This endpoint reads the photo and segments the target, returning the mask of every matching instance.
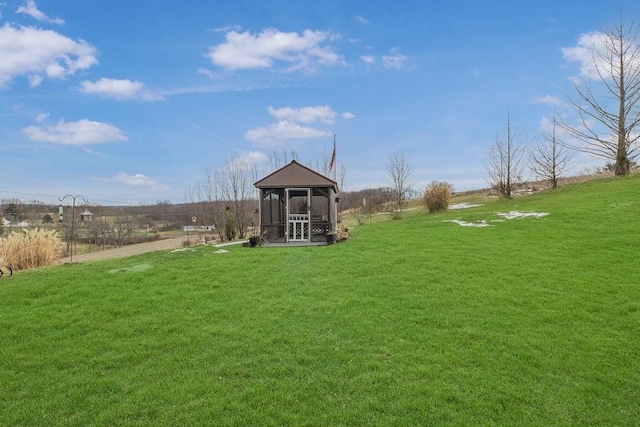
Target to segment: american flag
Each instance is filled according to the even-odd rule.
[[[330,172],[333,168],[335,163],[336,155],[336,148],[335,137],[334,139],[334,143],[332,155],[328,171]]]

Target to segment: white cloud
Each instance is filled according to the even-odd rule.
[[[40,75],[30,75],[29,77],[28,75],[29,83],[30,87],[35,88],[33,87],[38,87],[44,80],[44,78]]]
[[[325,124],[333,124],[338,114],[330,107],[325,105],[321,106],[305,107],[297,109],[289,107],[285,107],[277,109],[271,106],[268,107],[268,113],[279,121],[270,125],[250,130],[245,133],[245,138],[250,141],[262,146],[272,147],[281,147],[286,141],[295,140],[299,141],[314,138],[322,138],[330,136],[334,134],[328,130],[302,125],[319,122]],[[340,113],[340,117],[346,120],[356,117],[353,113],[348,112]]]
[[[221,76],[208,69],[200,68],[197,69],[197,74],[206,76],[207,77],[213,80],[219,79]]]
[[[53,126],[28,126],[21,131],[33,141],[40,142],[49,142],[55,144],[77,146],[85,146],[120,141],[124,141],[128,139],[119,128],[105,123],[90,121],[85,119],[74,122],[67,122],[62,119]],[[44,118],[39,116],[39,124]]]
[[[615,46],[618,41],[613,39],[608,34],[595,31],[590,33],[582,34],[579,38],[576,46],[567,48],[561,48],[563,56],[568,62],[575,62],[579,63],[580,69],[580,75],[592,79],[600,79],[601,75],[606,78],[611,76],[612,68],[610,62],[606,58],[611,56],[608,52],[607,46]],[[636,70],[640,69],[640,60],[636,59],[630,66]],[[638,46],[632,46],[628,44],[631,49],[638,49]],[[580,83],[579,79],[573,78],[574,82]],[[631,52],[627,52],[628,57]]]
[[[247,131],[245,134],[246,139],[262,146],[271,147],[281,146],[285,141],[292,140],[301,140],[313,138],[329,137],[333,134],[328,131],[300,125],[286,120],[281,120],[276,123],[266,126]]]
[[[401,54],[396,53],[394,48],[389,54],[382,57],[382,60],[385,68],[402,69],[405,61],[407,60],[407,57]]]
[[[269,114],[279,120],[281,120],[299,123],[312,123],[318,121],[329,124],[334,123],[336,114],[329,106],[325,105],[324,106],[306,107],[296,109],[289,107],[285,107],[278,109],[269,106],[268,109]]]
[[[77,42],[53,31],[29,27],[13,26],[7,23],[0,28],[0,88],[5,87],[14,78],[18,76],[27,76],[32,86],[36,86],[41,83],[43,78],[61,79],[97,64],[96,48],[81,40]]]
[[[598,78],[597,66],[593,59],[597,59],[597,52],[602,50],[604,46],[603,41],[604,34],[597,32],[590,32],[592,33],[583,34],[579,37],[577,45],[569,48],[561,48],[561,50],[565,59],[570,62],[578,62],[580,66],[581,75],[591,78]]]
[[[212,29],[211,30],[211,31],[216,32],[226,32],[235,31],[237,32],[242,30],[240,29],[242,29],[240,25],[234,24],[236,25],[232,25],[220,27],[216,27]]]
[[[359,24],[366,25],[370,23],[367,19],[359,15],[355,17],[355,19]]]
[[[362,61],[368,64],[372,64],[375,63],[376,59],[376,57],[372,55],[361,55],[360,58]]]
[[[226,34],[224,43],[211,47],[206,55],[214,64],[230,70],[268,68],[274,67],[275,62],[288,64],[288,71],[298,70],[313,71],[316,65],[334,65],[343,63],[342,58],[333,51],[332,47],[323,45],[326,41],[330,41],[335,37],[328,32],[305,30],[300,34],[293,32],[282,32],[273,28],[269,28],[256,35],[246,32],[231,31]]]
[[[56,24],[60,25],[65,24],[65,20],[58,18],[51,18],[47,15],[42,12],[38,9],[34,0],[26,0],[26,5],[18,7],[17,12],[28,15],[39,21],[43,22]]]
[[[564,102],[559,98],[554,96],[548,95],[544,95],[546,96],[536,97],[533,101],[538,104],[543,104],[560,106],[564,105]]]
[[[143,83],[135,81],[102,78],[94,83],[86,80],[80,83],[80,91],[87,94],[95,94],[119,100],[124,100],[139,99],[147,101],[155,101],[163,99],[160,95],[153,94],[145,89]]]
[[[228,162],[224,167],[228,168],[246,170],[256,167],[269,161],[269,157],[265,154],[261,152],[257,151],[251,151],[242,153],[238,156]]]
[[[154,179],[141,174],[130,175],[125,173],[118,173],[115,177],[104,180],[110,182],[122,183],[130,186],[146,188],[153,190],[161,190],[169,188],[168,186]]]

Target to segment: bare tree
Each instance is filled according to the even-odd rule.
[[[497,135],[489,155],[489,160],[486,167],[487,171],[489,184],[499,192],[500,196],[510,199],[516,184],[522,181],[522,177],[526,164],[524,157],[525,153],[525,147],[514,130],[511,125],[510,114],[508,114],[507,119],[506,136]]]
[[[248,227],[255,218],[255,212],[258,208],[258,204],[256,190],[253,184],[257,179],[257,172],[255,164],[239,159],[235,159],[228,162],[223,168],[218,171],[216,181],[220,183],[222,187],[222,193],[225,200],[229,201],[236,229],[236,235],[241,238],[245,237]]]
[[[113,236],[116,240],[116,245],[120,247],[124,246],[129,238],[131,237],[135,229],[135,217],[132,215],[121,213],[123,214],[116,215],[113,220]]]
[[[328,176],[330,172],[329,170],[329,166],[331,159],[331,154],[324,151],[320,157],[315,159],[315,161],[311,161],[307,163],[307,166],[319,173],[323,175]]]
[[[393,195],[393,205],[392,214],[395,219],[402,219],[402,211],[407,203],[407,199],[413,188],[414,184],[412,177],[415,167],[410,158],[404,152],[398,152],[389,156],[387,160],[387,168],[388,178],[390,182]]]
[[[568,99],[576,109],[579,117],[576,124],[570,124],[562,121],[561,125],[572,136],[577,139],[577,143],[565,144],[570,148],[614,162],[615,175],[627,175],[630,171],[630,161],[640,154],[638,142],[640,135],[640,72],[640,26],[632,21],[626,21],[621,17],[620,23],[595,34],[598,38],[592,49],[592,57],[593,65],[590,77],[583,88],[575,79],[573,85],[578,97]]]
[[[220,241],[227,240],[224,232],[224,228],[226,218],[224,208],[225,199],[224,201],[222,186],[220,182],[216,181],[217,171],[209,167],[206,172],[205,177],[192,188],[187,192],[187,198],[197,211],[196,213],[206,225],[214,225]]]
[[[311,162],[307,165],[313,169],[317,172],[326,176],[336,181],[339,189],[343,189],[346,181],[346,166],[337,163],[332,166],[332,170],[329,169],[331,164],[332,157],[332,153],[326,152],[325,150],[320,158],[315,160],[315,163]]]
[[[550,132],[543,132],[542,139],[531,152],[530,158],[531,160],[530,167],[533,173],[544,180],[548,180],[551,184],[553,189],[556,189],[558,184],[558,178],[568,170],[572,154],[569,149],[561,144],[557,136],[557,121],[555,113],[554,113]]]
[[[252,185],[257,179],[256,165],[238,158],[227,162],[223,167],[215,170],[209,168],[204,179],[188,192],[187,196],[197,209],[198,207],[203,218],[212,219],[221,240],[225,240],[230,237],[225,231],[225,226],[228,222],[229,215],[232,219],[236,229],[234,234],[242,238],[246,235],[247,229],[251,223],[256,221],[256,211],[258,206],[256,190]]]
[[[338,184],[338,188],[342,191],[345,187],[346,179],[346,168],[343,164],[339,164],[335,166],[336,168],[337,175],[336,179]]]
[[[299,157],[295,150],[293,149],[289,152],[284,149],[280,150],[281,151],[273,150],[269,156],[270,169],[273,171],[279,169],[294,160],[298,161]]]

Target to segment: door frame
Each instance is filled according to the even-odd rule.
[[[287,242],[311,242],[311,201],[312,197],[311,188],[285,188],[285,207],[286,215],[285,234]],[[291,214],[291,208],[290,204],[291,192],[306,192],[307,208],[307,212],[300,214],[301,213]],[[295,237],[297,226],[302,226],[301,239],[296,239]],[[293,225],[294,229],[293,237],[289,234],[290,225]],[[299,219],[292,219],[290,215],[300,215]],[[297,195],[293,197],[303,197]],[[306,219],[305,219],[301,216],[306,216]]]

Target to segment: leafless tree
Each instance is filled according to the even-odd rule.
[[[496,135],[495,140],[490,152],[488,162],[486,166],[489,184],[498,191],[501,196],[507,198],[511,198],[515,185],[522,181],[522,175],[526,166],[525,158],[525,147],[514,130],[511,125],[510,114],[508,114],[507,119],[506,136]]]
[[[88,232],[91,237],[93,241],[94,245],[98,246],[101,242],[102,246],[103,251],[106,246],[106,241],[109,236],[110,238],[110,233],[113,229],[107,221],[104,216],[100,216],[87,225]]]
[[[244,161],[240,159],[235,159],[228,162],[222,169],[218,170],[216,180],[221,186],[223,196],[225,200],[229,201],[236,229],[236,235],[241,238],[245,237],[248,227],[255,219],[255,212],[258,207],[257,192],[253,184],[257,179],[257,172],[255,164]]]
[[[324,151],[320,158],[315,160],[308,163],[307,166],[319,173],[328,176],[329,174],[329,166],[331,159],[331,154]]]
[[[219,169],[209,169],[204,179],[188,192],[187,197],[194,204],[195,208],[200,208],[203,218],[211,219],[215,225],[220,238],[225,241],[228,237],[225,233],[225,224],[230,214],[236,229],[236,235],[242,238],[246,235],[247,229],[251,224],[257,220],[255,213],[258,206],[256,190],[252,185],[257,179],[257,172],[254,164],[239,159],[235,159],[228,162]]]
[[[565,145],[571,148],[613,162],[616,175],[627,175],[630,171],[630,161],[640,154],[640,147],[638,143],[640,136],[640,72],[640,27],[636,22],[624,20],[621,16],[620,23],[595,34],[598,38],[592,49],[593,68],[588,80],[584,86],[576,80],[572,83],[578,96],[568,99],[578,112],[577,123],[573,124],[561,121],[561,125],[577,142]]]
[[[393,203],[392,216],[396,219],[402,218],[402,212],[407,202],[408,196],[411,192],[415,183],[412,180],[415,167],[411,159],[403,152],[397,152],[388,156],[387,163],[387,167],[388,179],[391,185],[393,196]]]
[[[295,150],[288,151],[284,149],[278,151],[274,150],[269,156],[269,162],[271,171],[274,171],[288,164],[293,160],[299,161],[299,157]]]
[[[338,186],[338,187],[341,191],[345,188],[346,178],[346,168],[343,164],[339,164],[335,166],[336,168],[337,174],[336,179]]]
[[[553,189],[556,189],[558,184],[558,178],[569,169],[569,163],[572,157],[571,151],[566,147],[562,145],[557,135],[557,121],[555,113],[554,113],[550,132],[542,132],[542,139],[531,152],[530,157],[531,160],[530,167],[533,173],[544,180],[548,180],[551,184]]]
[[[346,179],[346,170],[345,166],[339,163],[334,164],[332,170],[329,170],[331,162],[332,156],[332,152],[327,152],[325,151],[320,158],[314,162],[310,162],[308,166],[315,170],[315,171],[328,177],[336,181],[339,189],[343,189]]]
[[[135,218],[133,215],[125,214],[121,214],[115,216],[113,220],[113,236],[116,240],[116,245],[119,247],[124,246],[133,233],[135,229]]]
[[[211,168],[206,171],[205,177],[187,192],[187,199],[196,210],[197,216],[202,219],[204,225],[214,225],[220,241],[225,240],[224,225],[226,219],[223,206],[221,207],[224,203],[221,185],[216,180],[217,171]]]

